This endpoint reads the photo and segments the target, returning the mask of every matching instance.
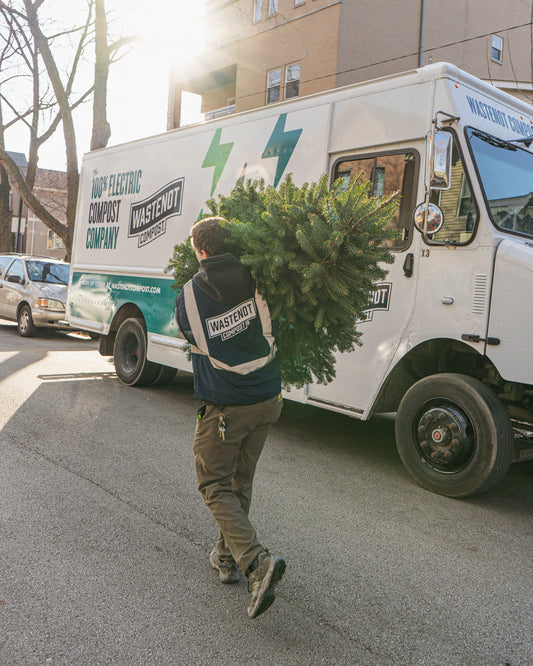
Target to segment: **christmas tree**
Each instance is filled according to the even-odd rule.
[[[238,182],[231,194],[207,201],[212,213],[228,220],[232,251],[251,271],[259,291],[269,304],[279,354],[284,386],[299,386],[314,381],[328,384],[335,376],[335,351],[348,352],[361,342],[356,323],[364,318],[375,283],[387,274],[380,264],[393,262],[393,258],[385,243],[397,233],[389,226],[397,208],[394,195],[386,199],[371,196],[371,185],[360,177],[348,185],[340,179],[329,188],[326,174],[317,182],[297,187],[289,174],[277,190],[261,181]],[[175,247],[167,270],[173,272],[175,288],[180,289],[198,271],[198,263],[189,240]]]

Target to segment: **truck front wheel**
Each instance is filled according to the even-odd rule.
[[[436,493],[451,497],[462,497],[482,493],[496,484],[505,474],[512,460],[513,448],[513,432],[510,420],[502,403],[490,389],[478,380],[465,375],[444,373],[423,378],[410,388],[401,401],[396,418],[396,442],[401,459],[408,470],[421,485]]]
[[[142,319],[136,318],[129,318],[122,323],[117,333],[114,345],[114,363],[117,375],[121,382],[129,386],[146,386],[151,384],[157,376],[160,366],[147,360],[146,355],[147,347],[145,326]]]

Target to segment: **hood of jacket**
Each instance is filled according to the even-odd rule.
[[[227,304],[237,303],[250,297],[255,291],[255,286],[249,269],[240,263],[239,259],[230,253],[217,255],[201,260],[200,265],[200,270],[193,278],[194,284],[210,298],[218,303]]]

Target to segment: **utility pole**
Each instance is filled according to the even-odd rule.
[[[18,246],[21,245],[20,239],[21,235],[21,221],[23,202],[22,198],[19,194],[19,202],[18,219],[18,223],[16,237],[15,252],[21,252],[22,248]]]
[[[420,19],[419,42],[419,55],[418,66],[421,67],[423,66],[423,52],[424,30],[424,22],[425,4],[425,0],[421,0],[420,15]]]

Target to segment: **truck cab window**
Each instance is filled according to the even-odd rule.
[[[409,152],[381,154],[369,156],[351,157],[337,162],[334,171],[334,180],[341,178],[347,185],[361,174],[363,178],[369,181],[371,185],[371,195],[378,197],[388,197],[396,191],[400,191],[400,205],[392,224],[400,233],[398,239],[386,243],[394,250],[402,250],[409,246],[411,234],[411,224],[412,212],[415,204],[416,186],[416,173],[418,166],[417,154],[413,152]]]
[[[457,140],[453,144],[452,160],[451,187],[447,190],[433,191],[430,200],[441,208],[444,216],[444,224],[440,231],[432,236],[433,240],[442,242],[450,241],[456,244],[464,244],[469,242],[473,235],[477,220],[477,213],[462,159],[457,146]]]

